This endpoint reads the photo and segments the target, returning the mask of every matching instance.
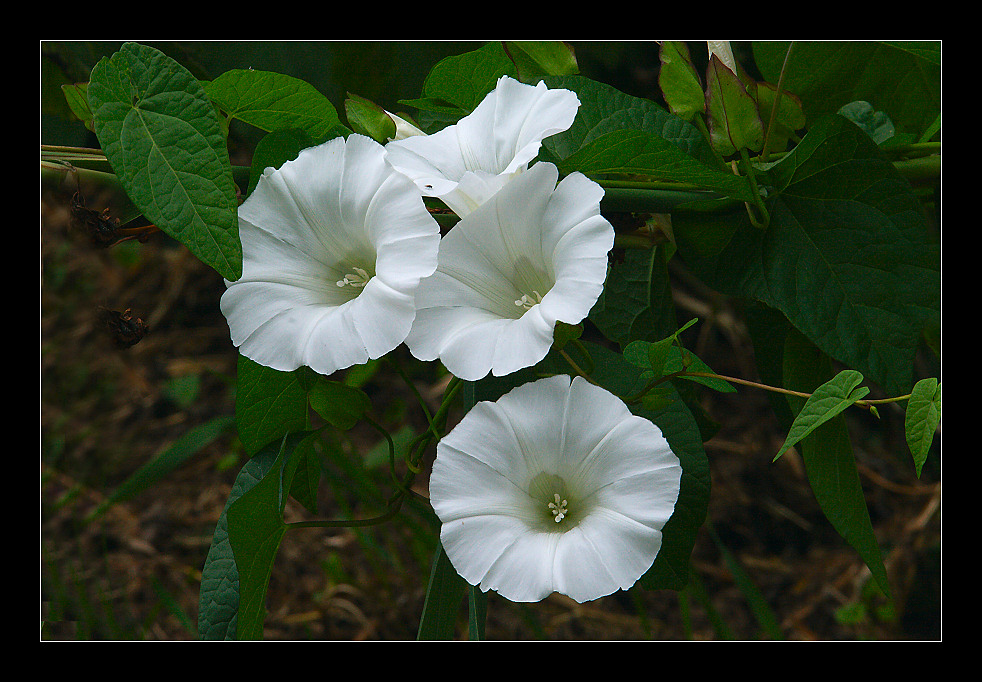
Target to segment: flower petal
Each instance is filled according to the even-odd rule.
[[[585,468],[584,461],[597,450],[598,445],[625,421],[634,419],[624,402],[606,390],[589,382],[578,375],[568,384],[568,398],[565,405],[563,441],[561,445],[566,454],[570,466],[576,469]],[[593,470],[583,474],[596,481]]]
[[[439,464],[434,463],[434,470],[439,472],[445,460],[451,461],[464,457],[470,458],[486,466],[492,471],[511,482],[520,489],[526,489],[530,476],[527,461],[507,415],[498,402],[482,401],[476,404],[451,432],[444,436],[438,444]],[[480,485],[473,485],[464,478],[445,474],[447,490],[437,489],[437,498],[447,497],[452,493],[462,494]],[[495,434],[492,439],[488,434]]]
[[[368,358],[379,358],[403,342],[411,327],[415,314],[414,298],[411,294],[400,291],[390,286],[379,277],[374,277],[366,286],[360,295],[350,303],[350,312],[353,325],[365,349]]]
[[[325,310],[336,310],[336,306],[329,306],[316,299],[310,289],[273,282],[251,282],[247,281],[228,288],[221,298],[220,307],[229,324],[232,342],[242,354],[258,363],[280,371],[292,371],[303,364],[305,345]]]
[[[539,561],[543,555],[551,555],[549,544],[557,541],[558,535],[545,533],[529,535],[523,522],[513,517],[502,515],[489,515],[451,521],[442,525],[440,535],[441,543],[455,569],[469,584],[478,585],[485,591],[490,589],[513,601],[538,601],[554,592],[550,564]]]
[[[681,471],[679,462],[658,428],[647,419],[632,415],[612,428],[590,451],[576,450],[577,459],[574,465],[576,469],[578,482],[582,482],[581,490],[586,494],[596,494],[615,484],[622,484],[630,478],[654,474],[670,483],[669,490],[674,489],[674,497],[677,497]],[[658,515],[662,509],[656,504],[646,504],[638,508],[651,513],[651,518],[634,515],[625,509],[625,513],[646,522],[666,521],[668,517],[662,518]],[[675,503],[675,498],[666,506],[669,514]]]
[[[531,499],[526,492],[527,484],[520,483],[526,472],[505,467],[504,473],[498,468],[504,463],[496,457],[491,463],[482,461],[478,455],[462,452],[449,444],[441,447],[441,459],[435,480],[431,483],[430,494],[435,499],[434,508],[442,519],[448,522],[473,517],[484,517],[502,514],[524,520],[531,512]],[[514,460],[521,467],[521,456]],[[520,454],[512,452],[512,456]]]
[[[370,358],[366,348],[359,335],[352,312],[355,301],[351,301],[339,307],[321,307],[319,311],[320,315],[303,345],[300,365],[308,366],[320,374],[329,375],[340,369],[367,362]]]
[[[662,533],[623,516],[601,509],[594,512],[573,529],[564,535],[555,555],[554,564],[557,589],[579,602],[591,600],[610,594],[618,589],[627,589],[637,581],[652,565],[661,547]]]
[[[544,316],[544,307],[536,304],[519,319],[502,326],[492,357],[491,371],[494,376],[506,376],[523,368],[533,366],[545,358],[554,341],[555,319],[547,320]]]
[[[451,210],[460,217],[464,217],[486,202],[505,185],[517,175],[518,171],[511,173],[493,174],[480,170],[474,171],[465,171],[452,191],[443,193],[440,197]]]
[[[496,91],[498,96],[494,116],[494,134],[498,163],[510,159],[501,172],[511,172],[529,163],[537,155],[543,139],[557,133],[567,130],[573,123],[580,103],[575,93],[565,89],[549,89],[541,80],[534,88],[506,76],[499,79]]]
[[[566,411],[566,405],[570,387],[570,378],[565,375],[557,375],[516,387],[497,400],[497,405],[507,419],[508,425],[515,434],[525,460],[530,480],[536,473],[544,473],[564,474],[567,460],[562,441]],[[492,429],[487,428],[485,432],[497,434]]]
[[[526,532],[516,537],[513,542],[504,547],[497,559],[488,568],[480,583],[483,590],[493,589],[503,597],[514,602],[538,602],[556,591],[551,559],[554,554],[562,536],[556,533],[545,532],[531,533]]]
[[[448,315],[446,310],[440,311],[437,316],[429,317],[425,313],[438,312],[434,310],[417,311],[417,318],[421,328],[427,328],[440,333],[434,321],[440,317],[444,318],[448,324],[447,333],[440,336],[438,353],[441,360],[455,376],[468,381],[475,381],[486,376],[493,368],[491,364],[501,331],[513,321],[499,318],[488,312],[478,309],[463,309]],[[407,340],[416,339],[412,331]],[[412,329],[418,328],[415,320]]]

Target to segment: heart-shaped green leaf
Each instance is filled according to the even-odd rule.
[[[913,456],[918,477],[926,460],[931,445],[941,416],[941,386],[937,379],[929,378],[918,381],[915,385],[907,404],[905,419],[905,433],[907,442]]]
[[[92,70],[87,95],[97,138],[129,198],[156,226],[188,247],[197,257],[231,281],[241,276],[242,257],[237,218],[237,198],[225,139],[218,115],[200,83],[187,69],[154,48],[128,42],[113,56],[101,60]]]
[[[788,449],[796,444],[821,425],[839,414],[869,393],[869,388],[860,385],[863,380],[862,374],[854,370],[844,370],[817,388],[806,401],[794,421],[785,442],[775,457],[775,461],[783,455]]]

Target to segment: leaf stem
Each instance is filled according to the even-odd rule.
[[[395,445],[390,433],[378,422],[367,414],[363,414],[363,419],[384,437],[387,443],[389,454],[390,474],[396,486],[403,490],[402,483],[396,474],[395,467]]]
[[[591,383],[595,385],[600,386],[597,382],[590,377],[573,359],[567,352],[565,349],[559,349],[559,352],[565,359],[577,374]]]
[[[385,358],[388,363],[404,381],[414,395],[422,410],[431,428],[433,424],[430,412],[417,388],[399,362],[388,356]]]
[[[461,389],[462,381],[454,375],[449,382],[439,409],[433,416],[428,429],[415,437],[409,446],[407,453],[407,464],[414,472],[419,473],[419,462],[426,447],[432,440],[439,440],[442,436],[439,430],[445,422],[447,414],[456,397],[457,392]],[[418,454],[413,453],[418,449]]]
[[[753,225],[764,230],[769,224],[769,216],[766,208],[763,203],[755,174],[746,149],[741,149],[740,152],[747,178],[751,186],[751,192],[754,198],[754,206],[760,215],[755,216],[754,210],[747,203],[748,214]]]

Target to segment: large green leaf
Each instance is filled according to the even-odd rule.
[[[326,421],[336,427],[345,430],[352,428],[371,407],[371,401],[365,392],[358,388],[346,385],[336,381],[320,380],[310,388],[308,396],[310,406]]]
[[[286,162],[297,158],[301,151],[316,144],[313,139],[306,131],[294,129],[286,129],[272,132],[264,136],[257,144],[253,152],[248,189],[248,194],[252,193],[267,168],[279,168]]]
[[[239,577],[236,628],[236,640],[262,639],[267,587],[280,542],[287,528],[282,516],[299,459],[298,454],[306,451],[301,446],[311,434],[305,433],[292,433],[282,439],[276,459],[264,477],[228,506],[226,513],[228,538]]]
[[[238,233],[236,192],[224,134],[218,116],[200,83],[185,68],[154,48],[128,42],[111,57],[102,59],[92,70],[87,96],[99,142],[129,198],[153,224],[188,247],[197,257],[231,281],[241,276],[242,256]]]
[[[237,372],[236,419],[239,436],[248,453],[254,453],[264,446],[288,432],[301,430],[307,427],[308,412],[307,393],[309,385],[308,373],[304,368],[294,372],[281,372],[261,365],[241,355],[238,359]]]
[[[568,130],[549,137],[542,143],[551,155],[559,160],[565,159],[578,150],[604,135],[621,130],[643,131],[661,138],[675,147],[685,156],[700,162],[710,167],[717,162],[710,146],[702,134],[693,125],[670,113],[652,101],[626,94],[607,84],[577,75],[549,77],[545,81],[548,87],[569,89],[577,94],[580,104],[576,118]]]
[[[941,100],[940,42],[884,42],[843,40],[795,42],[784,75],[783,88],[800,97],[807,118],[811,121],[823,115],[835,113],[842,106],[854,101],[865,101],[888,114],[899,131],[918,138],[934,121],[940,112]],[[790,43],[778,41],[753,43],[754,58],[766,81],[778,83]]]
[[[206,640],[236,640],[237,615],[239,604],[239,574],[228,536],[228,510],[231,505],[263,479],[271,469],[279,452],[279,442],[260,451],[243,466],[233,484],[229,497],[216,525],[211,545],[207,554],[202,572],[199,600],[198,629],[200,638]]]
[[[235,69],[226,72],[205,85],[205,92],[228,116],[242,121],[267,132],[292,129],[303,130],[315,140],[322,141],[333,135],[341,125],[336,108],[326,97],[305,81],[288,75],[264,71]]]
[[[753,227],[743,212],[698,216],[680,215],[672,222],[681,256],[704,282],[721,292],[761,301],[783,312],[794,325],[825,352],[896,394],[906,393],[911,386],[913,356],[925,326],[940,319],[940,245],[930,233],[918,197],[862,130],[838,115],[815,124],[800,144],[770,171],[771,195],[768,200],[771,221],[766,231]]]
[[[573,124],[568,130],[549,137],[543,143],[545,153],[551,155],[564,173],[577,171],[590,175],[614,173],[646,175],[657,179],[688,183],[746,201],[753,199],[746,180],[719,166],[715,156],[702,135],[692,124],[670,113],[653,102],[625,94],[608,85],[580,76],[547,77],[546,82],[550,88],[566,88],[575,92],[581,103]]]
[[[881,553],[872,525],[843,415],[839,414],[816,427],[797,444],[804,463],[809,482],[821,509],[834,528],[862,557],[880,588],[888,595],[891,591]],[[782,371],[785,388],[802,392],[812,392],[832,377],[829,359],[800,335],[791,330],[786,339]],[[806,399],[795,396],[787,396],[793,415],[801,414]]]
[[[668,246],[662,245],[648,250],[638,249],[626,249],[623,259],[612,264],[608,272],[603,291],[588,317],[607,338],[623,346],[635,340],[656,341],[674,332],[677,325],[668,272],[668,263],[671,253]]]
[[[438,545],[433,559],[430,578],[428,585],[417,636],[417,640],[449,640],[454,638],[461,603],[469,586],[453,567],[442,546]]]
[[[505,75],[517,78],[517,69],[506,53],[501,43],[497,41],[492,41],[480,48],[463,54],[447,57],[441,60],[433,67],[425,80],[422,93],[422,99],[446,103],[458,108],[464,114],[473,111],[489,92],[495,89],[498,79]]]

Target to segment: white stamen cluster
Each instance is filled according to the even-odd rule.
[[[366,270],[358,267],[353,267],[354,272],[346,274],[343,279],[336,282],[337,286],[340,287],[350,286],[356,288],[361,288],[366,286],[371,277]]]
[[[568,501],[562,498],[557,492],[554,496],[554,502],[549,502],[548,506],[554,517],[555,522],[558,523],[562,521],[568,512],[568,507],[567,509]]]
[[[523,308],[527,310],[542,301],[542,297],[538,292],[533,290],[533,297],[528,296],[527,294],[523,294],[521,298],[514,301],[515,305]]]

